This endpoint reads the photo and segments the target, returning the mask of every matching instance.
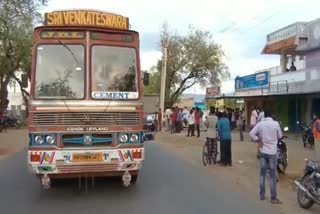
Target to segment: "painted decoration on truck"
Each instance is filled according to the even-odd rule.
[[[58,11],[46,13],[45,14],[44,24],[50,26],[87,26],[102,27],[119,29],[128,30],[129,28],[129,18],[116,14],[99,11],[87,10],[67,10],[65,11]]]
[[[40,159],[40,164],[52,164],[55,156],[55,152],[51,152],[48,151],[44,152],[43,152]]]

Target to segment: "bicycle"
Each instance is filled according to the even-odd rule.
[[[204,166],[215,164],[216,164],[217,154],[218,154],[217,149],[218,139],[219,138],[208,141],[208,137],[204,145],[203,146],[202,157]]]

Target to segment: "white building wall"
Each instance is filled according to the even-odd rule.
[[[13,116],[20,117],[24,117],[26,109],[26,107],[24,104],[24,102],[21,90],[20,89],[19,83],[16,80],[12,79],[8,86],[8,96],[9,104],[7,109],[8,115]],[[21,81],[21,76],[22,72],[18,71],[16,73],[16,77],[20,79]],[[30,92],[30,86],[31,84],[29,80],[28,86],[29,87],[24,89],[28,92]]]

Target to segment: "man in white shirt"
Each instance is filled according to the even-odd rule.
[[[194,109],[191,109],[189,114],[188,117],[188,127],[187,138],[188,136],[189,138],[190,134],[192,135],[190,136],[195,136],[194,132],[195,130],[195,116]]]
[[[266,109],[264,113],[265,115],[265,119],[258,123],[250,132],[250,136],[253,140],[257,142],[261,153],[260,156],[260,200],[265,200],[265,180],[266,174],[268,169],[270,169],[270,179],[271,199],[271,203],[280,204],[281,202],[277,197],[276,184],[277,184],[276,180],[277,172],[276,173],[277,167],[277,147],[278,139],[282,138],[282,132],[279,123],[272,119],[272,112]]]
[[[167,107],[165,112],[166,120],[166,130],[169,131],[170,131],[170,123],[172,111],[171,110],[169,107]]]
[[[187,122],[188,118],[189,112],[186,106],[183,111],[183,119],[184,127],[187,127],[188,123],[188,120]]]
[[[255,108],[256,107],[252,107],[252,109],[250,121],[250,128],[252,129],[257,123],[258,114]]]
[[[259,113],[258,120],[258,122],[261,122],[265,117],[265,115],[263,109],[261,109]]]
[[[217,150],[217,126],[218,118],[215,114],[215,109],[214,107],[210,107],[210,113],[207,117],[206,122],[205,120],[205,125],[207,128],[207,142],[209,143],[210,147],[211,148],[207,151],[211,153],[209,154],[212,154],[212,160],[209,161],[210,162],[212,161],[213,164],[216,164]]]

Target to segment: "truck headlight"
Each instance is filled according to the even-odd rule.
[[[50,135],[46,137],[46,142],[49,144],[54,144],[55,140],[56,139],[52,136]]]
[[[42,144],[43,142],[43,137],[39,135],[35,137],[35,142],[38,144]]]
[[[119,137],[120,142],[122,143],[126,143],[128,140],[128,135],[126,134],[120,134]]]
[[[131,143],[137,143],[139,139],[138,135],[136,134],[132,134],[130,138]]]

